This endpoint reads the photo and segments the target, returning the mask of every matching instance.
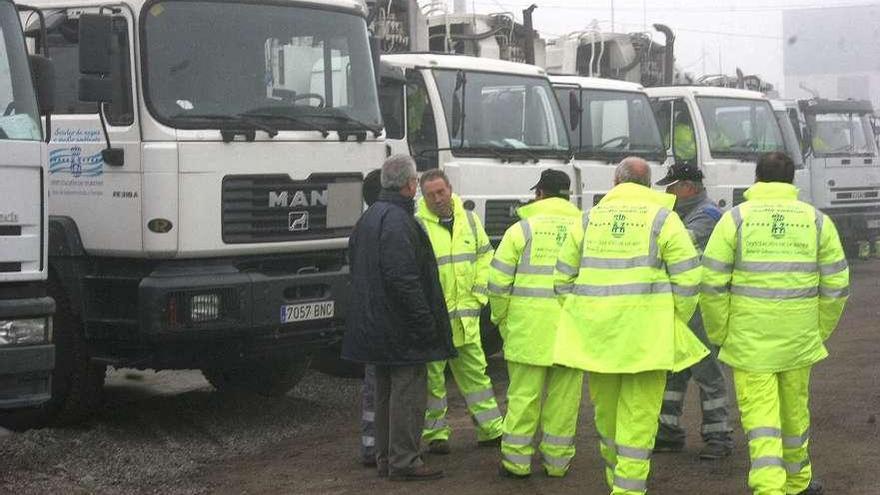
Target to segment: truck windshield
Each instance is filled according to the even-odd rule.
[[[574,129],[568,128],[576,159],[598,158],[614,163],[625,155],[640,155],[650,160],[661,161],[665,160],[665,149],[647,96],[641,93],[625,91],[581,89],[580,96],[581,117]],[[570,122],[570,91],[578,91],[570,88],[560,87],[556,89],[566,122]]]
[[[41,140],[42,133],[33,86],[18,14],[12,2],[2,0],[0,4],[0,31],[2,31],[2,43],[0,43],[0,139],[19,140]]]
[[[711,155],[717,158],[738,158],[752,160],[757,154],[774,151],[786,151],[781,132],[769,102],[760,100],[718,97],[696,97],[708,138]]]
[[[866,115],[835,113],[825,113],[819,114],[807,115],[806,120],[811,132],[813,153],[817,156],[854,155],[873,155],[875,151],[872,128]]]
[[[357,15],[317,8],[280,3],[267,4],[203,0],[187,1],[159,1],[148,6],[143,23],[143,56],[146,101],[153,115],[164,124],[180,128],[209,128],[230,123],[262,121],[278,129],[351,130],[378,129],[381,123],[365,20]]]
[[[544,78],[496,73],[440,69],[432,71],[440,94],[449,133],[450,145],[454,154],[511,153],[519,152],[536,156],[553,157],[568,156],[569,150],[568,138],[556,99],[548,80]]]

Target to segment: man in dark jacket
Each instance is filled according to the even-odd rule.
[[[375,417],[377,464],[380,476],[388,475],[391,480],[426,480],[442,477],[442,471],[427,468],[421,458],[419,445],[426,404],[427,378],[426,363],[455,357],[450,324],[434,255],[427,236],[413,218],[413,201],[418,185],[414,161],[407,155],[394,155],[384,162],[381,174],[382,191],[377,202],[364,213],[351,234],[349,245],[351,255],[352,297],[342,356],[348,360],[376,365],[376,404]]]

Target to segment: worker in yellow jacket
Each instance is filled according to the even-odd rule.
[[[731,366],[743,425],[748,438],[751,461],[748,481],[754,495],[819,494],[823,492],[821,484],[813,480],[809,454],[809,379],[812,365],[828,356],[824,343],[836,328],[848,297],[849,277],[847,262],[834,224],[827,216],[810,205],[797,200],[798,190],[792,185],[795,169],[792,160],[783,153],[775,152],[761,156],[756,167],[756,183],[745,192],[746,201],[725,214],[711,236],[705,251],[701,306],[709,340],[720,347],[719,359]]]
[[[588,371],[589,389],[594,406],[596,427],[600,437],[600,452],[606,466],[606,479],[613,495],[646,493],[650,463],[668,371],[678,371],[699,362],[709,352],[686,325],[696,309],[700,280],[700,266],[697,252],[683,223],[673,211],[675,196],[652,190],[650,168],[643,159],[631,157],[623,160],[615,172],[615,186],[598,204],[585,214],[581,230],[568,237],[560,251],[555,273],[555,288],[563,297],[563,307],[557,332],[557,345],[556,360],[559,364]]]
[[[428,445],[428,451],[435,454],[447,454],[451,451],[448,442],[451,430],[447,420],[447,397],[445,379],[445,369],[448,364],[467,405],[470,414],[476,426],[477,439],[479,446],[496,446],[500,444],[502,432],[502,416],[498,408],[490,378],[486,374],[487,365],[480,338],[480,317],[482,308],[488,302],[487,281],[493,250],[488,237],[477,215],[465,209],[460,198],[452,192],[451,185],[443,170],[435,169],[424,172],[419,179],[422,197],[419,201],[416,218],[428,234],[437,260],[440,279],[451,321],[453,342],[458,352],[458,358],[428,364],[428,401],[423,439]]]
[[[488,289],[493,322],[500,326],[509,373],[508,406],[503,426],[501,475],[507,477],[524,478],[530,475],[534,436],[540,424],[542,434],[539,446],[544,470],[549,476],[560,477],[566,475],[575,452],[574,442],[582,392],[583,374],[581,370],[555,365],[556,346],[565,344],[556,342],[556,327],[560,310],[554,289],[553,271],[557,261],[557,253],[571,231],[579,228],[582,212],[569,201],[570,177],[563,171],[549,169],[544,171],[535,187],[535,201],[516,210],[522,221],[508,228],[492,259]]]

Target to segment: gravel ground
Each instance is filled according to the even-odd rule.
[[[97,494],[140,493],[200,494],[205,493],[265,494],[284,493],[414,493],[507,495],[511,492],[605,494],[587,390],[579,422],[578,453],[568,478],[553,481],[538,474],[523,483],[497,478],[498,451],[476,448],[473,427],[465,414],[463,400],[454,390],[450,394],[453,455],[428,459],[446,470],[448,478],[428,485],[395,484],[377,479],[374,472],[358,465],[357,456],[360,381],[334,378],[312,371],[289,396],[279,399],[217,394],[196,371],[158,373],[120,370],[108,376],[105,407],[91,421],[76,429],[42,429],[0,436],[0,493],[28,494],[47,493]],[[813,432],[812,455],[815,473],[824,480],[829,494],[880,495],[880,437],[875,419],[880,411],[880,366],[876,365],[880,347],[877,331],[880,320],[880,261],[854,265],[853,296],[840,328],[829,343],[831,357],[816,367],[813,377]],[[747,494],[748,455],[736,412],[732,412],[736,443],[733,457],[719,462],[699,462],[699,406],[692,386],[683,420],[688,428],[688,447],[681,455],[655,455],[650,485],[652,494]],[[503,361],[497,356],[490,360],[490,371],[502,408],[506,377]]]

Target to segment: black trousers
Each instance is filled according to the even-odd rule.
[[[423,364],[409,366],[375,366],[376,382],[375,410],[376,450],[377,465],[380,469],[387,465],[390,473],[404,472],[421,466],[420,443],[423,428],[427,396],[427,367]]]

